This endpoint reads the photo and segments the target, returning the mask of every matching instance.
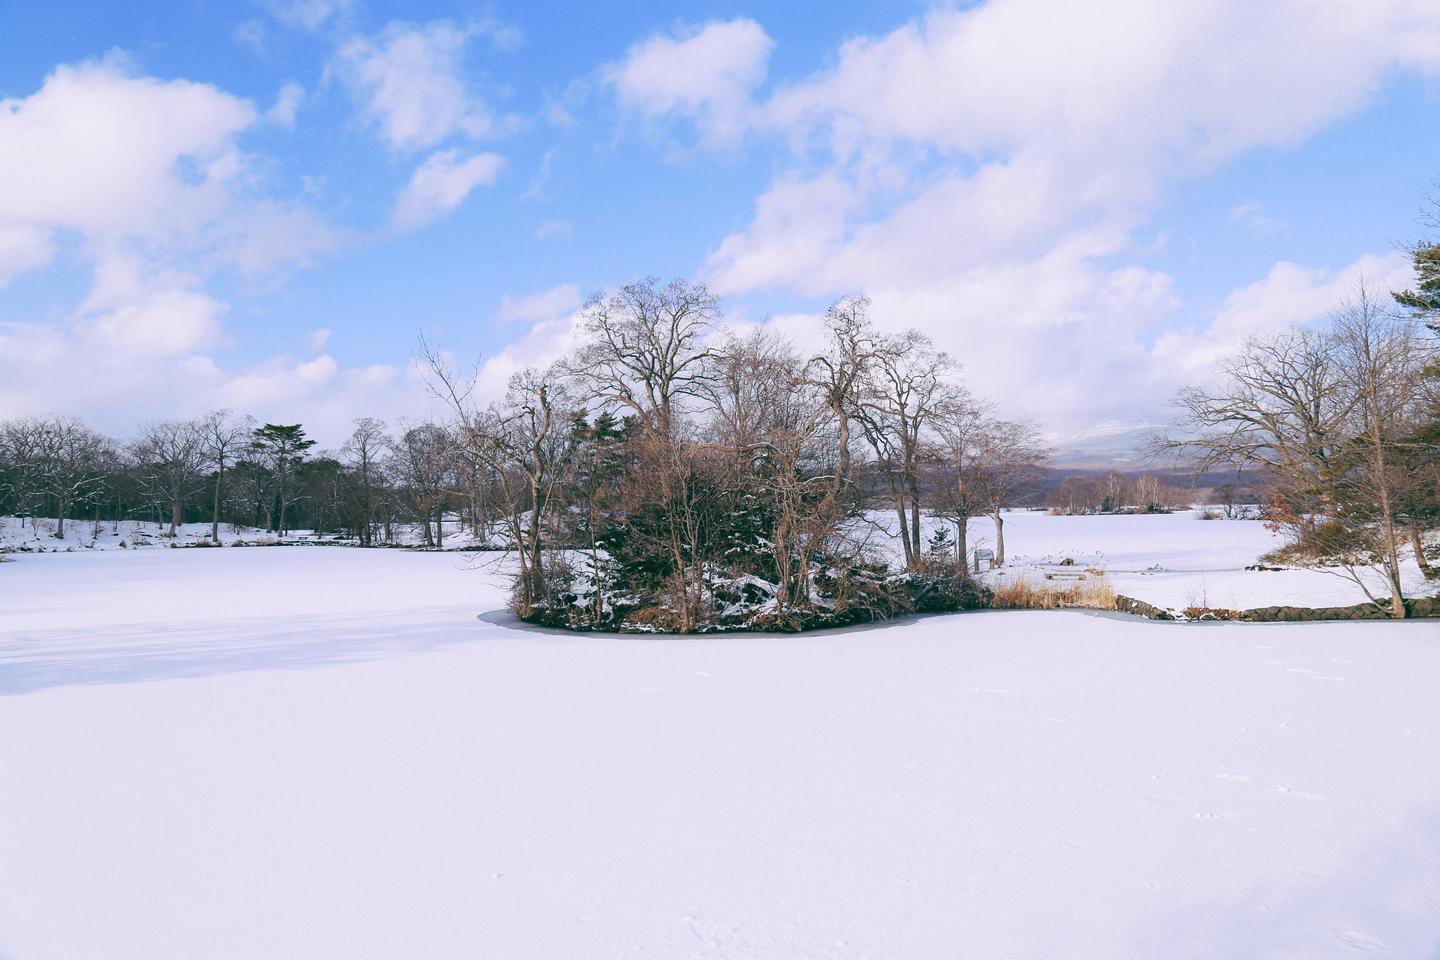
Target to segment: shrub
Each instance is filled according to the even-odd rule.
[[[1063,582],[1035,581],[1025,574],[993,584],[989,606],[994,609],[1021,609],[1044,610],[1075,608],[1106,610],[1116,610],[1116,595],[1104,574],[1100,573],[1076,580]]]

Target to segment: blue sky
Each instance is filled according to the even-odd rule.
[[[1422,198],[1440,168],[1440,12],[1413,0],[1335,0],[1323,17],[1301,2],[1133,4],[998,0],[956,6],[898,2],[752,5],[386,4],[352,0],[276,0],[250,3],[0,5],[0,170],[11,198],[0,198],[0,416],[72,412],[121,434],[139,420],[232,406],[268,419],[305,420],[333,444],[354,416],[423,416],[427,402],[407,363],[420,332],[461,358],[482,357],[482,390],[493,390],[519,365],[550,362],[570,341],[570,318],[581,296],[646,274],[699,277],[721,292],[736,323],[771,322],[804,343],[825,303],[846,292],[868,292],[883,327],[921,327],[964,364],[971,385],[1013,415],[1037,418],[1061,439],[1162,418],[1167,396],[1250,332],[1321,317],[1362,274],[1393,286],[1408,280],[1396,245],[1417,239]]]

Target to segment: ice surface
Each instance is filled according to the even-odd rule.
[[[763,958],[1243,958],[1434,957],[1440,948],[1440,633],[1435,623],[1162,624],[1075,613],[971,613],[802,637],[668,639],[564,636],[518,630],[488,613],[504,606],[501,578],[462,555],[315,548],[231,549],[24,555],[0,568],[0,958],[222,958]],[[1161,544],[1063,530],[1049,541],[1010,524],[1011,554],[1102,550],[1114,567],[1162,561],[1204,570],[1223,549],[1236,563],[1252,546]],[[1221,537],[1224,522],[1191,522],[1198,535]]]

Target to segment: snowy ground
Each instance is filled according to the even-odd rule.
[[[63,538],[56,536],[59,526],[55,519],[0,516],[0,552],[73,552],[85,550],[136,549],[205,546],[213,545],[211,523],[187,523],[179,526],[176,537],[169,537],[169,524],[138,520],[108,521],[66,520]],[[219,527],[219,543],[223,546],[275,545],[281,538],[268,530],[225,523]],[[488,545],[503,546],[503,539],[495,534],[485,539],[477,538],[455,517],[446,519],[443,548],[447,550],[474,550]],[[286,532],[283,542],[289,544],[354,545],[355,541],[307,530]],[[423,532],[418,524],[397,524],[394,529],[396,545],[418,547],[423,544]]]
[[[53,552],[71,552],[82,550],[138,549],[156,547],[189,546],[211,542],[212,525],[208,523],[181,524],[174,539],[168,535],[169,525],[135,520],[93,522],[89,520],[66,519],[62,536],[58,537],[59,524],[55,518],[25,518],[0,515],[0,551]],[[253,528],[221,524],[219,542],[224,545],[274,542],[274,534]]]
[[[1053,516],[1037,511],[1009,511],[1004,515],[1008,566],[1003,576],[1039,576],[1065,558],[1104,568],[1115,592],[1173,610],[1200,607],[1242,609],[1273,605],[1340,606],[1367,602],[1366,593],[1339,570],[1252,571],[1244,569],[1284,541],[1256,520],[1203,520],[1198,510],[1165,515]],[[1408,549],[1402,562],[1407,596],[1428,595],[1436,588],[1426,583]],[[970,526],[971,546],[993,546],[994,526],[989,520],[974,520]],[[1377,574],[1369,573],[1366,580],[1378,597],[1390,595]]]
[[[685,640],[544,635],[475,616],[502,607],[502,586],[463,555],[359,550],[227,549],[25,555],[0,569],[0,958],[225,958],[764,958],[1104,958],[1436,958],[1440,944],[1440,631],[1434,623],[1162,624],[1075,613],[970,613],[832,634]]]

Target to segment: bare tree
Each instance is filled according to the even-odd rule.
[[[1379,573],[1392,615],[1405,616],[1399,556],[1405,494],[1424,473],[1424,460],[1403,456],[1423,421],[1425,356],[1414,325],[1401,322],[1362,282],[1354,295],[1321,329],[1292,329],[1248,341],[1239,354],[1223,364],[1218,387],[1192,388],[1181,393],[1182,433],[1156,440],[1155,450],[1179,451],[1202,470],[1222,463],[1237,468],[1258,464],[1265,472],[1269,486],[1268,520],[1293,538],[1293,557],[1343,571],[1375,601],[1381,599],[1366,581],[1368,572]]]
[[[169,510],[169,536],[175,536],[181,523],[186,502],[201,484],[201,470],[206,461],[206,437],[201,423],[187,420],[170,420],[147,423],[131,446],[131,453],[147,486],[154,492],[156,501],[165,504]]]
[[[543,371],[527,368],[512,375],[503,401],[481,410],[472,401],[475,378],[463,379],[422,339],[421,353],[427,367],[427,382],[433,395],[447,404],[456,419],[457,443],[464,455],[486,464],[493,471],[495,495],[516,549],[520,569],[515,600],[516,610],[524,617],[550,597],[545,563],[546,529],[553,503],[564,477],[574,438],[568,413],[578,406],[566,390],[564,372],[555,368]]]
[[[1049,493],[1046,502],[1052,513],[1064,515],[1088,515],[1102,512],[1106,503],[1106,493],[1103,481],[1092,476],[1076,475],[1065,477],[1054,490]]]
[[[252,417],[237,415],[225,408],[208,413],[197,425],[204,456],[216,471],[212,492],[211,541],[219,544],[219,530],[221,513],[224,500],[224,483],[226,470],[247,446],[254,429],[254,421]]]
[[[45,471],[47,421],[38,417],[23,417],[0,424],[0,459],[4,465],[4,479],[8,493],[21,515],[30,517],[33,531],[39,532],[38,521],[46,494]]]
[[[829,342],[825,351],[811,358],[806,365],[802,382],[819,390],[836,430],[835,448],[837,460],[832,479],[832,498],[838,498],[851,479],[851,447],[852,427],[864,385],[877,357],[888,348],[881,337],[874,332],[868,316],[870,301],[862,296],[848,296],[835,302],[827,310],[825,324]]]
[[[874,356],[856,410],[864,433],[871,446],[897,517],[906,566],[914,569],[922,560],[920,479],[926,438],[941,408],[953,363],[946,354],[934,351],[928,339],[914,330],[887,340]]]
[[[746,338],[731,337],[712,353],[709,370],[700,387],[710,413],[709,433],[715,442],[732,453],[740,469],[747,469],[753,459],[768,444],[770,433],[794,420],[790,412],[799,385],[796,376],[799,362],[792,345],[767,332],[758,329]]]
[[[390,443],[390,452],[393,474],[400,490],[407,498],[413,515],[420,521],[424,545],[439,547],[444,545],[443,517],[447,494],[451,486],[454,452],[457,442],[453,434],[441,424],[422,423],[404,429],[400,436]]]
[[[357,513],[356,532],[361,545],[366,547],[373,546],[378,504],[379,487],[384,483],[381,463],[384,451],[393,445],[393,440],[388,436],[384,422],[374,418],[365,417],[355,420],[353,431],[340,451],[350,472],[354,485]]]
[[[1358,397],[1347,388],[1331,334],[1294,327],[1268,336],[1250,338],[1237,354],[1222,362],[1215,385],[1182,389],[1174,402],[1180,411],[1180,430],[1150,439],[1152,454],[1178,454],[1199,474],[1218,467],[1260,467],[1268,470],[1277,495],[1289,502],[1299,516],[1319,515],[1328,505],[1315,499],[1325,494],[1321,479],[1331,468],[1336,449],[1346,436]]]
[[[628,284],[607,298],[597,294],[584,305],[582,324],[587,338],[567,370],[585,385],[591,399],[629,412],[650,428],[666,434],[674,424],[676,404],[684,398],[701,396],[712,353],[704,344],[719,316],[719,299],[702,284],[675,279],[662,287],[654,277]]]
[[[1118,471],[1110,469],[1101,480],[1104,497],[1101,509],[1103,511],[1118,512],[1128,505],[1135,494],[1136,485]]]
[[[989,405],[980,402],[961,389],[953,389],[946,396],[935,420],[935,514],[954,523],[956,530],[956,561],[968,565],[968,521],[985,509],[982,486],[984,477],[985,455],[990,447],[986,439],[990,410]]]
[[[38,516],[48,511],[57,517],[56,538],[64,538],[65,522],[71,518],[72,509],[93,499],[103,484],[109,471],[110,442],[74,417],[47,416],[20,418],[0,424],[0,482],[21,513],[30,517],[33,529],[39,533]]]
[[[996,541],[994,562],[999,567],[1006,562],[1003,509],[1016,504],[1020,496],[1033,485],[1039,468],[1051,455],[1051,451],[1043,442],[1036,425],[1025,421],[991,420],[981,435],[979,479],[980,499],[994,523]]]
[[[1413,433],[1423,414],[1419,391],[1423,361],[1413,331],[1384,309],[1362,282],[1354,298],[1333,317],[1337,353],[1348,394],[1354,397],[1354,438],[1345,458],[1348,467],[1328,475],[1337,489],[1333,498],[1339,505],[1332,518],[1353,528],[1353,533],[1362,537],[1369,532],[1368,552],[1377,557],[1388,589],[1391,614],[1400,619],[1406,615],[1399,559],[1400,533],[1395,503],[1405,485],[1401,459],[1396,456],[1396,446]],[[1355,507],[1373,507],[1373,519],[1367,515],[1370,511]],[[1361,523],[1349,523],[1358,511]]]

